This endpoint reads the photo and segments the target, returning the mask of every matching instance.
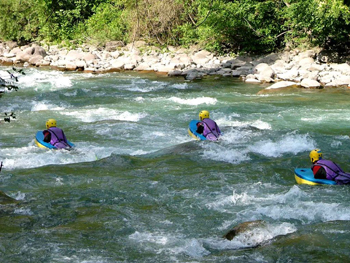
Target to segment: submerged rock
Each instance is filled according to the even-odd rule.
[[[234,237],[242,233],[246,232],[251,231],[255,228],[261,227],[266,225],[266,222],[262,220],[258,220],[254,221],[250,221],[242,223],[236,226],[231,230],[224,235],[223,238],[225,238],[231,241]]]
[[[0,191],[0,204],[10,204],[19,202],[17,200],[10,197],[5,194],[4,192]]]

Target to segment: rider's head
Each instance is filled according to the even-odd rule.
[[[201,121],[206,118],[209,118],[209,111],[204,110],[199,113],[199,118]]]
[[[48,129],[52,127],[56,127],[57,124],[55,119],[48,119],[46,122],[46,128]]]
[[[322,159],[322,153],[320,149],[315,149],[311,151],[309,157],[310,157],[310,161],[313,163],[319,160],[320,159]]]

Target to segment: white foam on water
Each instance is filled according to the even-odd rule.
[[[20,191],[14,194],[12,194],[9,196],[17,200],[25,200],[26,195],[25,193],[21,193]]]
[[[164,252],[168,254],[175,255],[183,254],[189,256],[193,258],[198,259],[202,258],[202,257],[210,254],[210,252],[203,247],[203,243],[200,240],[192,238],[187,239],[182,236],[168,235],[161,233],[140,232],[136,231],[136,232],[130,235],[128,238],[139,244],[148,246],[152,244],[158,246],[157,248],[153,247],[158,253]]]
[[[20,75],[18,84],[24,89],[28,88],[33,89],[37,91],[42,90],[51,90],[51,91],[64,88],[69,88],[73,86],[72,81],[73,75],[69,75],[59,71],[41,71],[33,69],[28,72],[25,69],[26,75]]]
[[[211,146],[211,149],[208,149],[207,145],[204,146],[205,149],[203,154],[203,158],[204,158],[212,160],[219,161],[236,164],[246,161],[249,161],[250,159],[246,150],[238,149],[240,148],[234,149],[236,148],[231,149],[221,145],[215,148]]]
[[[199,259],[210,254],[210,252],[206,249],[203,247],[203,243],[200,241],[196,239],[189,239],[191,240],[186,240],[185,245],[178,250],[178,251],[183,253],[184,254],[194,258]]]
[[[223,126],[240,127],[252,127],[256,128],[260,130],[271,130],[272,128],[270,124],[261,120],[247,121],[229,120],[228,120],[221,118],[216,121],[219,127]]]
[[[126,89],[126,90],[136,92],[146,93],[161,90],[165,88],[166,88],[167,84],[168,83],[156,81],[149,82],[144,79],[133,79],[132,82],[132,84],[127,86]]]
[[[154,151],[146,151],[139,149],[138,150],[132,151],[130,154],[130,155],[135,156],[140,155],[144,155],[152,152]]]
[[[58,248],[54,248],[56,249],[52,249],[56,255],[53,255],[53,261],[56,262],[60,262],[79,263],[110,263],[111,261],[106,259],[102,259],[104,258],[100,256],[85,256],[83,257],[88,257],[88,259],[82,259],[83,256],[75,255],[70,256],[66,256],[59,253],[64,253]],[[88,255],[92,253],[92,251],[86,249],[82,251],[80,250],[77,251],[78,253],[84,255]]]
[[[342,145],[342,142],[341,141],[337,141],[333,140],[331,143],[331,147],[333,148],[337,148]]]
[[[147,114],[145,113],[132,113],[128,111],[122,111],[100,107],[96,109],[84,109],[61,112],[61,114],[68,116],[71,116],[76,118],[83,122],[89,122],[87,123],[94,122],[104,120],[117,120],[122,121],[137,122],[141,119],[147,116]]]
[[[336,189],[331,188],[328,193],[323,192],[323,200],[319,196],[315,197],[311,194],[304,191],[297,185],[292,186],[287,192],[280,192],[274,185],[268,184],[257,183],[250,185],[243,185],[233,190],[232,196],[219,195],[213,200],[204,205],[209,209],[216,210],[225,213],[234,213],[238,212],[232,207],[240,207],[239,214],[235,215],[235,220],[242,221],[246,221],[257,220],[263,218],[270,218],[275,221],[296,220],[300,221],[304,224],[319,222],[324,222],[338,220],[350,220],[350,207],[327,198],[327,195],[333,195]],[[224,222],[224,229],[233,222]]]
[[[26,215],[33,215],[33,213],[30,209],[22,208],[16,208],[14,211],[15,214]]]
[[[48,110],[55,111],[60,111],[65,110],[65,107],[60,106],[52,104],[51,102],[47,101],[42,101],[40,102],[32,102],[33,107],[32,105],[31,111],[35,112],[38,111],[44,111]]]
[[[251,146],[248,146],[249,151],[263,155],[269,157],[279,157],[284,154],[289,153],[296,154],[301,152],[308,151],[316,147],[315,141],[307,134],[297,134],[289,133],[274,141],[270,139],[266,140],[262,140],[252,144]]]
[[[317,202],[312,201],[306,202],[305,201],[297,204],[282,205],[273,205],[257,208],[256,213],[262,214],[267,216],[275,220],[291,220],[293,219],[301,221],[304,224],[308,224],[314,222],[323,222],[337,220],[343,220],[347,221],[350,220],[350,208],[346,207],[339,207],[339,204],[335,203],[331,203]]]
[[[300,190],[299,186],[293,186],[288,192],[284,193],[280,193],[274,194],[266,193],[267,191],[272,192],[274,188],[267,184],[263,184],[259,182],[251,186],[255,187],[255,189],[249,187],[246,192],[239,192],[234,189],[232,194],[231,199],[234,205],[238,205],[242,206],[249,205],[253,205],[257,203],[268,203],[272,202],[283,203],[292,202],[297,199],[299,200],[307,198],[309,196],[305,192]]]
[[[129,238],[136,241],[143,243],[147,242],[148,243],[153,243],[163,245],[165,245],[169,243],[169,239],[165,236],[163,234],[146,232],[141,233],[141,232],[136,231],[136,232],[130,235]]]
[[[203,104],[210,105],[214,105],[217,103],[217,99],[215,98],[207,97],[203,97],[188,99],[184,99],[176,97],[170,97],[168,100],[173,102],[185,105],[190,105],[194,106]]]
[[[233,195],[228,195],[224,193],[220,194],[211,201],[206,203],[205,206],[209,209],[218,210],[216,211],[225,212],[230,211],[233,205],[236,206],[245,206],[254,205],[259,202],[261,203],[269,200],[275,202],[276,198],[276,194],[266,194],[266,192],[270,193],[275,191],[276,186],[269,184],[263,184],[260,182],[249,184],[241,184],[237,187],[236,185],[232,191]],[[297,188],[300,191],[295,191],[298,193],[304,193]],[[279,195],[278,198],[282,198]]]
[[[248,125],[251,125],[249,126],[255,127],[261,130],[271,130],[271,125],[269,123],[259,120],[257,120],[255,121]]]
[[[98,159],[104,158],[109,156],[113,153],[119,151],[119,148],[108,147],[94,146],[89,143],[75,143],[76,148],[70,151],[62,150],[51,150],[39,148],[34,145],[34,141],[32,141],[29,146],[17,148],[0,148],[0,155],[4,165],[3,169],[9,170],[18,169],[22,169],[40,167],[53,164],[66,164],[86,162],[96,161]]]
[[[178,84],[173,84],[169,87],[172,88],[178,89],[180,90],[184,90],[189,88],[188,84],[186,83],[176,83]]]

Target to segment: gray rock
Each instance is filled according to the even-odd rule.
[[[123,47],[126,45],[121,41],[110,41],[105,44],[105,50],[108,52],[113,52],[117,50],[118,48]]]
[[[191,57],[194,63],[198,65],[202,65],[208,62],[213,56],[211,53],[205,50],[203,50],[196,53]]]
[[[240,77],[242,75],[242,71],[238,70],[233,70],[231,73],[232,77]]]
[[[295,87],[301,86],[298,83],[290,81],[280,81],[282,82],[278,82],[264,89],[266,91],[279,89]]]
[[[173,70],[169,72],[168,71],[168,76],[173,77],[178,76],[182,76],[183,75],[183,71],[179,70]]]
[[[29,47],[20,52],[19,51],[16,55],[15,61],[22,62],[29,62],[30,59],[35,56],[41,56],[43,59],[47,54],[45,50],[45,49],[39,46],[34,46],[36,47]]]
[[[321,85],[318,81],[311,79],[303,79],[300,84],[302,87],[307,88],[320,88],[321,86]]]
[[[234,237],[244,232],[250,231],[254,229],[255,228],[264,226],[267,224],[262,220],[258,220],[254,221],[251,221],[242,223],[236,226],[225,234],[223,237],[223,238],[227,238],[225,239],[232,241]]]
[[[0,191],[0,204],[5,205],[5,204],[9,204],[18,203],[18,201],[17,200],[10,197],[5,194],[4,192]]]

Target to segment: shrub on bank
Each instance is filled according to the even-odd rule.
[[[65,0],[61,1],[43,0],[30,0],[20,1],[0,0],[0,5],[2,12],[0,19],[0,39],[17,41],[21,43],[39,41],[44,41],[54,43],[68,42],[74,40],[80,43],[104,43],[108,41],[121,41],[127,43],[142,39],[152,45],[166,46],[165,45],[186,46],[196,44],[211,51],[226,52],[251,52],[260,53],[271,52],[288,46],[293,47],[302,45],[308,47],[317,45],[331,49],[338,48],[346,50],[350,44],[349,34],[350,30],[350,7],[341,0],[236,0],[110,0]]]

